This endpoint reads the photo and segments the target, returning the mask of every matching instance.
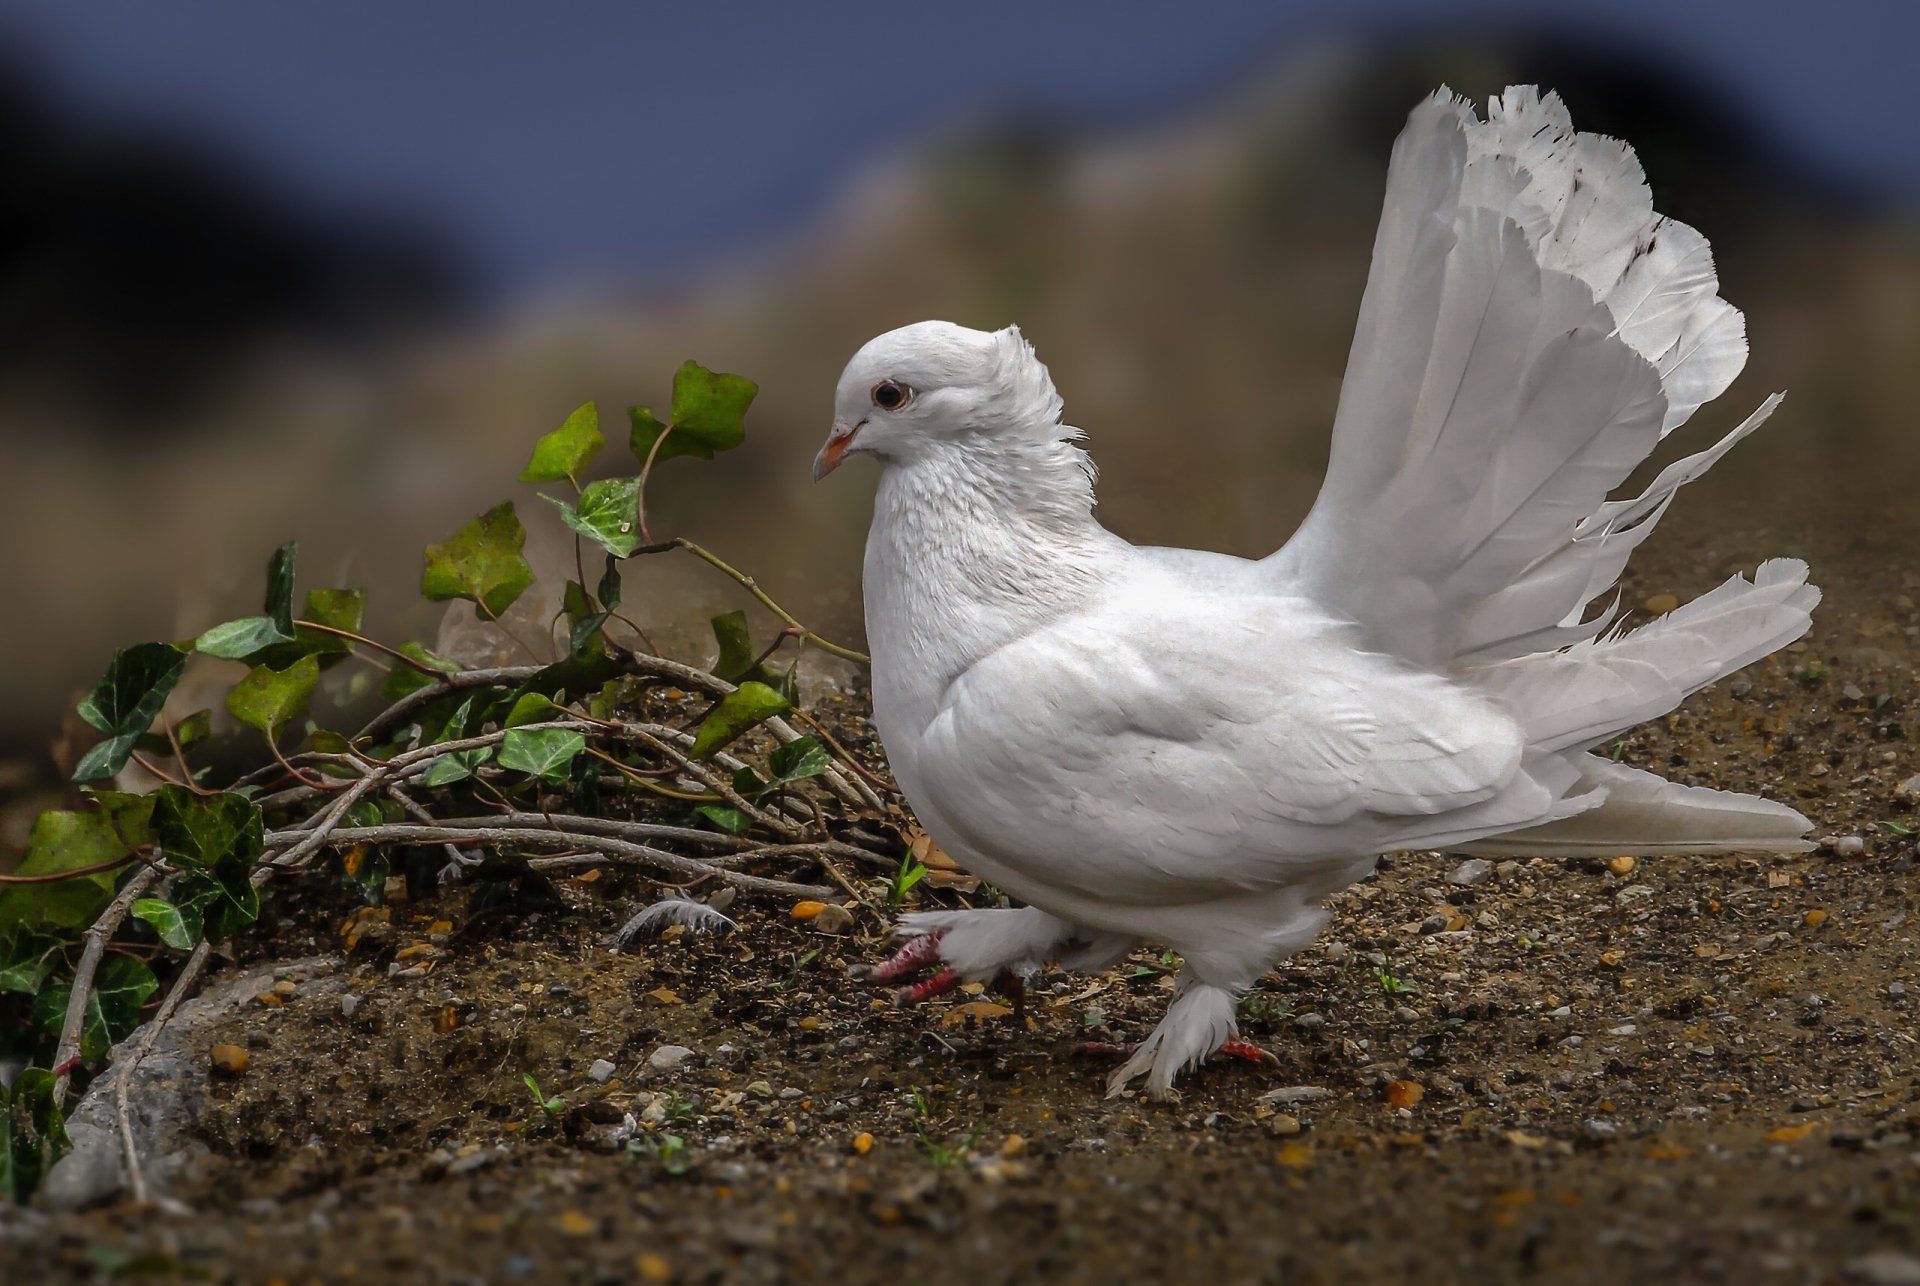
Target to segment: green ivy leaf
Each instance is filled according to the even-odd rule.
[[[88,1002],[82,1027],[81,1056],[91,1062],[105,1057],[112,1045],[136,1028],[141,1005],[158,989],[158,981],[145,963],[129,955],[110,955],[100,964]],[[36,1011],[44,1028],[57,1032],[64,1023],[66,1009],[73,993],[70,985],[45,989],[36,999]]]
[[[435,788],[455,783],[473,776],[475,770],[488,759],[492,752],[492,747],[481,746],[459,751],[452,751],[435,758],[420,779],[420,784],[427,788]]]
[[[275,622],[267,616],[252,616],[232,620],[210,628],[195,640],[194,648],[201,653],[223,659],[247,659],[276,645],[291,643],[292,633],[282,633]]]
[[[805,736],[780,746],[770,754],[767,764],[775,775],[774,785],[786,784],[820,775],[831,767],[831,759],[825,747],[815,736]]]
[[[255,666],[229,693],[225,702],[227,710],[238,720],[260,731],[274,741],[287,723],[304,712],[317,685],[319,674],[319,659],[309,653],[280,671],[265,665]]]
[[[0,992],[15,992],[30,995],[37,994],[55,967],[55,955],[64,945],[60,938],[38,932],[24,924],[15,923],[0,930]]]
[[[757,393],[757,385],[744,377],[710,371],[691,360],[681,365],[674,378],[670,425],[663,423],[644,407],[630,408],[630,450],[643,462],[651,456],[657,462],[687,454],[710,460],[716,453],[737,447],[744,439],[744,415]],[[655,444],[665,434],[656,451]]]
[[[522,482],[539,483],[578,479],[605,444],[605,438],[599,427],[597,403],[590,401],[574,410],[560,427],[544,435],[536,444],[529,463],[520,476]]]
[[[639,484],[638,477],[599,480],[587,485],[576,503],[549,496],[542,496],[557,507],[565,524],[574,531],[595,541],[609,553],[622,558],[630,556],[641,540],[636,518]]]
[[[573,760],[585,747],[585,738],[580,732],[566,729],[536,729],[515,728],[507,732],[500,745],[498,761],[502,767],[519,771],[550,781],[564,781]]]
[[[619,558],[611,553],[607,557],[605,569],[597,590],[601,606],[610,612],[620,607],[622,588]]]
[[[148,730],[179,678],[186,661],[186,653],[169,643],[148,643],[117,651],[103,679],[78,706],[78,713],[91,726],[108,735],[106,741],[88,751],[74,771],[74,782],[98,781],[118,773],[129,758],[140,735]]]
[[[597,609],[580,582],[569,579],[564,589],[562,606],[569,622],[569,655],[604,654],[604,646],[598,633],[611,613],[605,609]]]
[[[0,1196],[25,1201],[38,1187],[46,1172],[72,1148],[57,1099],[55,1075],[47,1068],[29,1067],[20,1071],[10,1093],[0,1089]]]
[[[567,712],[545,696],[537,693],[525,693],[515,701],[502,726],[509,729],[537,722],[544,722],[566,717]]]
[[[288,542],[278,548],[269,563],[264,611],[282,635],[291,638],[294,633],[292,603],[295,584],[295,572],[297,553],[297,542]]]
[[[182,749],[190,748],[210,735],[211,729],[211,709],[203,708],[190,714],[175,726],[174,735]]]
[[[149,924],[165,944],[178,950],[190,950],[198,941],[198,921],[190,927],[179,909],[172,903],[160,898],[144,898],[136,901],[131,908],[131,915]]]
[[[525,681],[514,693],[515,698],[530,692],[556,695],[563,699],[576,699],[598,691],[603,684],[626,673],[620,662],[606,655],[589,652],[567,658],[543,668]]]
[[[263,850],[263,819],[256,803],[230,790],[209,798],[200,798],[171,783],[156,790],[152,830],[166,855],[187,870],[175,883],[173,900],[195,941],[203,931],[208,940],[220,941],[258,917],[258,892],[252,881],[253,870]]]
[[[790,709],[792,704],[778,691],[760,682],[749,680],[727,695],[701,723],[689,753],[692,758],[701,758],[711,754],[766,719]]]
[[[351,653],[353,643],[349,639],[304,625],[296,625],[292,641],[274,643],[258,654],[246,657],[255,664],[265,664],[279,670],[306,654],[319,654],[323,666],[334,664]],[[367,592],[357,589],[321,588],[308,591],[301,620],[355,633],[361,632]]]
[[[258,804],[229,790],[204,799],[181,787],[167,783],[154,792],[152,831],[167,857],[181,865],[210,870],[236,857],[248,870],[263,851],[263,818]]]
[[[461,597],[476,603],[476,616],[498,616],[506,611],[534,581],[533,571],[521,552],[527,538],[512,501],[506,501],[467,523],[448,540],[427,546],[420,592],[434,602]]]
[[[726,833],[737,835],[742,834],[749,830],[752,824],[747,815],[737,809],[710,804],[698,806],[695,810],[696,814],[704,818]]]
[[[37,818],[29,836],[25,855],[14,874],[30,876],[55,875],[115,860],[128,855],[130,848],[106,812],[46,811]],[[62,929],[85,928],[111,897],[116,883],[115,872],[106,871],[60,881],[0,888],[0,927],[16,924]]]
[[[758,392],[758,384],[741,376],[711,371],[691,360],[684,363],[674,375],[671,414],[676,433],[709,449],[708,455],[738,446],[744,438],[744,416]]]
[[[753,649],[744,611],[737,610],[711,618],[710,624],[719,649],[718,656],[712,667],[712,674],[729,683],[736,683],[747,676],[752,669],[757,653]]]
[[[383,681],[380,695],[389,704],[413,692],[430,685],[434,680],[410,666],[396,664]],[[406,656],[445,673],[455,673],[460,668],[455,664],[435,656],[417,642],[406,642],[397,649]]]

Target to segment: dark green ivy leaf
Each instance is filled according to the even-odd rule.
[[[16,923],[0,929],[0,992],[13,992],[31,995],[37,994],[54,968],[56,954],[64,945],[60,938],[38,932],[24,924]]]
[[[815,736],[805,736],[780,746],[771,753],[768,759],[768,766],[775,775],[774,785],[787,784],[819,775],[831,768],[831,759],[825,747]]]
[[[210,869],[235,856],[249,869],[263,850],[263,822],[260,809],[254,801],[229,791],[202,799],[181,787],[167,783],[154,792],[152,833],[169,859],[184,866]]]
[[[20,1072],[10,1092],[0,1089],[0,1197],[24,1202],[35,1191],[51,1166],[72,1149],[56,1093],[56,1078],[48,1068],[28,1067]]]
[[[426,547],[421,593],[434,602],[461,597],[476,603],[476,615],[496,617],[505,612],[534,581],[533,571],[522,554],[526,535],[512,501],[506,501],[469,522],[449,539]]]
[[[297,542],[288,542],[278,548],[269,563],[264,611],[282,635],[291,638],[294,633],[292,605],[295,582]]]
[[[117,954],[106,957],[98,968],[82,1025],[81,1056],[92,1062],[104,1057],[113,1045],[137,1027],[140,1008],[158,988],[158,982],[147,964],[131,956]],[[57,1032],[64,1023],[66,1008],[73,994],[70,985],[45,989],[36,999],[36,1011],[44,1028]]]
[[[119,772],[131,754],[139,736],[147,731],[179,678],[186,661],[186,653],[169,643],[148,643],[117,651],[104,678],[78,706],[78,713],[90,725],[107,735],[107,740],[88,751],[74,771],[74,782],[101,780]]]

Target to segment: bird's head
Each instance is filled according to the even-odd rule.
[[[1015,326],[988,333],[936,320],[899,328],[872,339],[852,357],[838,383],[833,427],[814,464],[814,478],[821,479],[851,454],[870,453],[889,465],[910,462],[926,452],[964,439],[1019,438],[1055,441],[1078,435],[1060,425],[1062,403],[1045,368]]]

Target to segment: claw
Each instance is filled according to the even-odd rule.
[[[961,984],[961,977],[952,969],[943,967],[937,972],[922,981],[901,987],[895,993],[895,1002],[902,1005],[913,1004],[953,990]]]
[[[1231,1040],[1222,1044],[1216,1052],[1216,1056],[1235,1059],[1257,1064],[1275,1067],[1280,1066],[1280,1060],[1273,1053],[1247,1042],[1236,1040]]]
[[[910,939],[888,960],[859,972],[849,971],[853,976],[875,981],[889,981],[909,975],[939,960],[938,945],[945,932],[937,931]]]

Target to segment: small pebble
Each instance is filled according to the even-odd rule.
[[[597,1084],[604,1084],[611,1079],[617,1069],[614,1063],[605,1059],[597,1059],[589,1068],[587,1074],[589,1079]]]
[[[1472,887],[1486,883],[1493,878],[1495,868],[1491,861],[1477,858],[1464,861],[1446,876],[1448,882],[1455,885]]]
[[[362,997],[352,993],[347,993],[342,995],[340,1002],[341,1016],[351,1018],[362,1005]]]
[[[1895,793],[1903,798],[1911,800],[1920,800],[1920,773],[1901,781],[1895,788]]]
[[[1324,1100],[1332,1097],[1332,1091],[1325,1087],[1301,1085],[1281,1088],[1267,1092],[1259,1096],[1259,1102],[1271,1104],[1289,1105]]]
[[[1296,1135],[1302,1132],[1302,1124],[1296,1116],[1278,1113],[1266,1119],[1265,1125],[1271,1134],[1284,1137]]]
[[[810,926],[814,932],[837,935],[846,932],[854,923],[854,914],[846,908],[835,904],[827,904],[812,918]]]
[[[1644,610],[1652,614],[1661,615],[1672,612],[1678,608],[1679,600],[1677,596],[1671,593],[1663,593],[1650,596],[1644,600],[1642,605]]]
[[[1327,1020],[1324,1015],[1317,1013],[1304,1013],[1294,1018],[1294,1025],[1303,1029],[1316,1029],[1324,1026]]]
[[[1636,858],[1630,855],[1615,856],[1607,861],[1607,865],[1610,872],[1617,876],[1622,877],[1629,875],[1636,869],[1637,863]]]
[[[222,1043],[211,1046],[210,1057],[212,1069],[221,1075],[237,1077],[247,1072],[251,1061],[250,1055],[245,1048],[236,1044]]]
[[[1897,981],[1887,984],[1887,995],[1892,998],[1903,998],[1907,993],[1907,987],[1904,982]]]
[[[648,1068],[658,1072],[670,1072],[678,1069],[695,1056],[695,1051],[687,1047],[678,1045],[663,1045],[648,1056]]]
[[[1839,838],[1834,845],[1834,850],[1837,855],[1843,857],[1855,857],[1862,856],[1867,848],[1864,838],[1858,835],[1849,835]]]

